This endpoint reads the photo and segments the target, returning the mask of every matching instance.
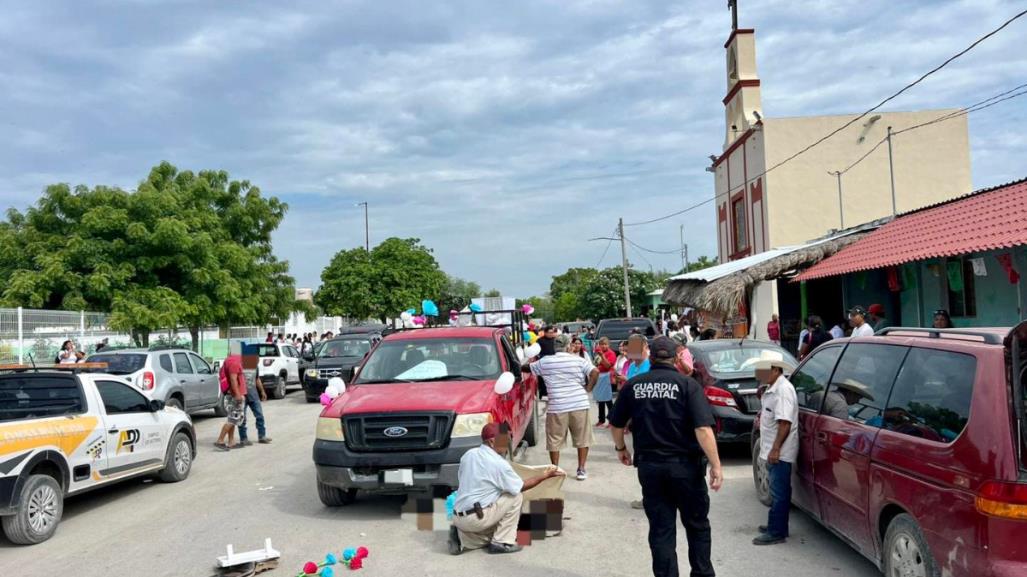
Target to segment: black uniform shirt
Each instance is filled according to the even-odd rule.
[[[619,393],[609,421],[612,426],[623,429],[630,419],[636,459],[649,460],[664,460],[677,457],[695,457],[703,455],[695,434],[695,428],[715,425],[714,415],[701,386],[693,379],[679,373],[675,368],[654,362],[650,371],[637,376],[628,381]]]

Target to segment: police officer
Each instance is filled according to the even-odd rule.
[[[653,562],[653,574],[657,577],[675,577],[679,575],[676,551],[676,517],[679,512],[686,531],[691,577],[711,577],[715,575],[711,560],[711,531],[708,517],[709,501],[705,476],[708,459],[709,467],[709,485],[715,492],[721,487],[723,477],[713,429],[714,417],[700,385],[693,379],[680,373],[675,367],[678,344],[668,337],[661,336],[654,339],[650,349],[651,370],[629,380],[619,394],[609,421],[619,459],[626,465],[635,464],[642,489],[644,507],[650,526],[649,541]],[[630,422],[634,437],[635,459],[625,445],[624,427]]]

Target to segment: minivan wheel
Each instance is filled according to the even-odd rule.
[[[769,507],[772,502],[769,485],[769,475],[767,461],[760,459],[760,444],[758,436],[752,447],[752,463],[754,484],[758,499],[764,505]]]
[[[63,514],[63,496],[60,484],[50,476],[37,474],[29,477],[24,486],[17,503],[17,511],[14,515],[2,517],[2,526],[5,534],[12,543],[23,545],[37,544],[47,540],[54,534]]]
[[[883,561],[884,573],[886,577],[939,577],[938,571],[926,540],[918,524],[907,514],[900,514],[893,519],[886,532],[884,542],[884,556]]]
[[[317,481],[317,489],[319,498],[324,505],[330,507],[338,507],[352,504],[356,499],[357,489],[343,489]]]

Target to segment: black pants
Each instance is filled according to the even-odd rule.
[[[599,414],[598,417],[598,422],[602,423],[606,422],[607,416],[607,410],[612,414],[613,406],[613,401],[597,401]]]
[[[709,500],[705,476],[705,462],[697,458],[688,461],[672,462],[657,462],[642,460],[638,465],[638,475],[642,490],[644,508],[650,525],[649,541],[653,562],[653,573],[655,577],[679,577],[676,550],[676,517],[678,513],[686,532],[691,577],[715,577],[711,559],[711,530],[708,517],[709,509]]]

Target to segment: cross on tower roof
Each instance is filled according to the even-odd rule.
[[[732,13],[732,30],[737,30],[738,28],[737,2],[737,0],[728,0],[728,6]]]

